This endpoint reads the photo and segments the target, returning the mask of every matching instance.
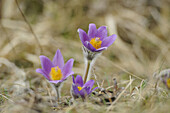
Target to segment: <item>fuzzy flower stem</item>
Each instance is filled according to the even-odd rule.
[[[60,84],[51,84],[52,87],[55,92],[56,96],[57,106],[59,104],[60,100],[60,86],[61,88]]]
[[[90,75],[91,67],[91,63],[92,61],[91,60],[87,60],[85,71],[84,78],[84,84],[85,84]]]
[[[59,104],[60,100],[60,95],[59,88],[60,87],[56,88],[57,97],[57,101]]]

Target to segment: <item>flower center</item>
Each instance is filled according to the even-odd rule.
[[[77,87],[79,91],[82,90],[82,87],[79,86]]]
[[[62,74],[61,70],[58,66],[56,67],[51,68],[50,77],[51,75],[51,80],[61,80],[62,76]]]
[[[90,42],[91,45],[92,43],[92,45],[95,49],[99,49],[101,46],[102,42],[99,37],[94,37],[96,38],[92,38]]]
[[[170,78],[167,79],[167,85],[169,89],[170,87]]]

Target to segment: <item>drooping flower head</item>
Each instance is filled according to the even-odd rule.
[[[107,36],[107,30],[106,26],[102,26],[97,29],[95,24],[89,24],[89,27],[88,34],[83,30],[82,29],[78,29],[79,35],[80,38],[83,45],[89,50],[93,52],[99,52],[106,49],[115,41],[116,37],[116,35],[114,34],[110,36]]]
[[[80,97],[84,99],[85,97],[91,94],[91,92],[98,88],[99,87],[97,87],[93,89],[92,89],[94,82],[94,80],[90,80],[84,84],[83,81],[82,77],[79,75],[78,74],[75,80],[73,75],[72,77],[73,81],[72,88],[72,93],[74,97],[75,98],[76,98]]]
[[[64,66],[64,60],[62,55],[59,49],[58,49],[54,57],[52,63],[47,57],[42,55],[43,56],[40,56],[41,63],[42,69],[36,69],[36,72],[42,74],[49,82],[57,84],[63,82],[65,80],[66,80],[67,77],[75,73],[72,70],[74,60],[72,59],[68,60],[66,64]]]

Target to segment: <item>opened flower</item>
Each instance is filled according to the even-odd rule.
[[[106,49],[115,41],[116,37],[116,35],[114,34],[110,36],[107,36],[107,30],[106,26],[102,26],[97,29],[95,24],[89,24],[89,27],[88,34],[83,30],[82,29],[78,29],[79,35],[80,38],[83,45],[89,50],[93,52],[99,52]]]
[[[75,80],[73,75],[72,77],[73,79],[72,90],[72,94],[74,98],[82,97],[83,99],[87,96],[91,94],[91,92],[98,88],[99,87],[97,87],[93,89],[92,89],[94,82],[94,80],[90,80],[84,84],[83,81],[82,77],[79,75],[78,74]]]
[[[90,71],[91,73],[91,68],[94,63],[95,59],[101,54],[103,50],[107,49],[115,40],[116,39],[116,35],[114,34],[110,36],[107,36],[107,30],[106,26],[102,26],[97,29],[95,24],[89,24],[89,27],[88,34],[83,30],[82,29],[78,29],[79,36],[83,45],[84,45],[83,47],[83,51],[85,59],[86,65],[84,77],[84,83],[89,80],[90,80],[91,76]]]
[[[66,64],[64,66],[64,62],[63,57],[59,49],[58,49],[54,57],[52,62],[45,56],[41,55],[43,56],[40,56],[41,63],[42,67],[42,69],[38,69],[35,71],[43,75],[49,82],[57,84],[63,82],[65,80],[66,80],[67,77],[75,73],[72,70],[74,60],[72,59],[68,60]]]

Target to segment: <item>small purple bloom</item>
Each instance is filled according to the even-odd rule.
[[[94,80],[90,80],[84,84],[83,81],[82,77],[79,75],[78,74],[75,80],[73,75],[72,77],[73,81],[72,88],[72,93],[75,98],[82,97],[83,99],[87,96],[91,94],[91,92],[98,88],[99,87],[97,87],[92,90],[93,84],[94,84]]]
[[[168,89],[170,89],[170,69],[166,69],[162,71],[161,71],[159,75],[157,75],[161,77],[161,81],[165,84]]]
[[[57,84],[63,82],[65,80],[66,80],[67,77],[75,73],[72,70],[74,60],[72,59],[68,60],[66,64],[64,66],[64,60],[62,55],[59,49],[57,50],[52,62],[45,56],[41,55],[40,57],[42,68],[43,69],[36,69],[36,72],[42,74],[49,82]]]
[[[107,30],[106,26],[102,26],[97,29],[95,24],[89,24],[89,27],[88,34],[83,30],[82,29],[78,29],[79,35],[80,38],[83,45],[89,50],[93,52],[99,52],[106,49],[115,41],[116,37],[116,35],[114,34],[110,36],[107,36]]]

